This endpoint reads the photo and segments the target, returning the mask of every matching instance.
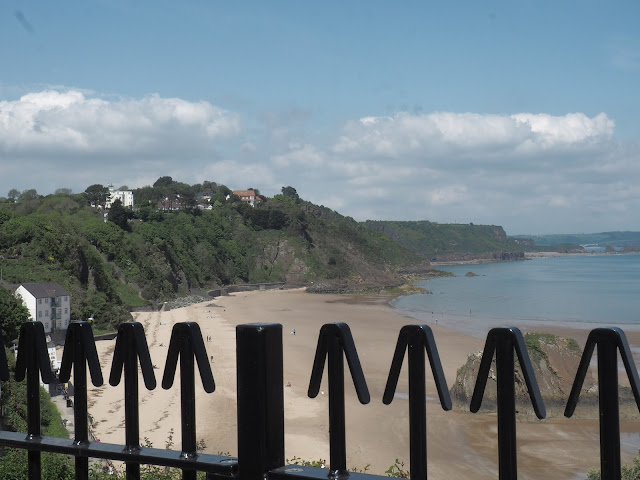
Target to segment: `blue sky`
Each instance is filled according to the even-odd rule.
[[[237,189],[254,186],[269,196],[292,184],[304,198],[358,219],[396,219],[499,224],[510,234],[637,230],[640,207],[640,27],[640,5],[637,1],[343,2],[195,2],[71,1],[60,3],[5,0],[0,8],[0,197],[12,189],[36,188],[42,195],[64,186],[78,192],[95,183],[143,187],[164,174],[188,183],[215,181]]]

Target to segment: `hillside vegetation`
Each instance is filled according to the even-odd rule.
[[[107,216],[88,194],[61,194],[24,199],[13,203],[0,203],[0,260],[2,283],[6,286],[29,282],[58,282],[69,291],[72,299],[72,319],[95,318],[98,327],[108,328],[130,318],[130,308],[168,300],[190,293],[238,283],[279,282],[302,284],[319,281],[340,282],[359,289],[369,285],[396,285],[402,282],[396,273],[398,269],[418,265],[428,268],[428,262],[410,250],[399,245],[389,238],[327,208],[313,205],[300,199],[292,188],[254,208],[232,195],[226,200],[226,187],[209,182],[213,207],[209,210],[196,209],[189,200],[202,185],[192,187],[165,178],[164,184],[133,191],[147,202],[135,211],[112,207]],[[154,200],[180,188],[185,207],[181,211],[162,212],[155,209]]]
[[[383,233],[398,243],[431,261],[443,261],[477,259],[508,260],[523,258],[524,248],[516,242],[508,238],[503,228],[499,226],[466,224],[442,224],[426,221],[376,221],[368,220],[363,224],[374,231]]]
[[[12,352],[7,349],[6,355],[10,372],[10,379],[2,382],[2,395],[0,399],[2,428],[7,431],[16,432],[27,432],[27,406],[25,402],[27,395],[26,381],[19,382],[15,380],[15,366],[16,360]],[[41,430],[43,435],[64,438],[69,438],[69,433],[63,425],[61,416],[45,389],[40,387]],[[27,478],[28,469],[27,450],[11,448],[4,448],[0,462],[0,478],[5,479]],[[44,480],[70,480],[74,479],[73,462],[69,457],[51,453],[42,453],[42,471]]]

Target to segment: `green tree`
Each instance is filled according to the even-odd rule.
[[[11,203],[15,203],[20,195],[20,191],[18,189],[12,188],[14,189],[9,190],[7,197],[8,199]]]
[[[295,188],[290,186],[286,186],[288,187],[282,187],[281,190],[282,195],[283,195],[292,199],[296,204],[300,203],[300,198]]]
[[[154,206],[149,205],[145,205],[145,206],[138,208],[137,212],[135,212],[136,216],[140,219],[145,222],[150,221],[161,221],[164,219],[164,215]]]
[[[39,198],[39,195],[35,189],[27,189],[29,190],[24,190],[21,192],[18,200],[21,202],[26,201],[33,200]]]
[[[109,188],[99,184],[94,184],[86,188],[85,193],[90,205],[93,206],[100,206],[104,207],[109,196]]]
[[[218,188],[218,192],[222,193],[226,198],[227,195],[231,195],[233,193],[231,189],[230,189],[225,185],[219,185]]]
[[[174,182],[171,176],[163,176],[157,179],[156,181],[153,185],[154,188],[172,186]]]
[[[21,324],[29,320],[29,313],[26,307],[6,289],[0,286],[0,323],[2,327],[3,336],[5,345],[10,346],[18,337],[19,331]]]
[[[64,188],[57,188],[54,193],[54,194],[58,195],[66,195],[68,196],[72,194],[72,189],[70,188],[66,188],[62,187]]]
[[[1,402],[3,430],[18,432],[26,432],[27,428],[25,401],[27,397],[25,381],[19,382],[15,381],[15,356],[7,354],[8,365],[11,372],[10,380],[3,383]],[[44,389],[40,388],[41,427],[43,435],[61,438],[69,438],[69,433],[63,426],[60,414],[55,406],[51,401],[49,395]],[[27,451],[22,449],[5,448],[0,463],[0,479],[23,479],[27,478],[28,463],[27,458]],[[72,480],[74,476],[74,468],[70,457],[52,453],[42,453],[42,480]]]
[[[292,198],[281,194],[277,194],[269,201],[276,203],[281,204],[288,207],[292,207],[296,205],[295,204]]]
[[[127,219],[127,212],[119,198],[117,198],[111,205],[108,216],[109,221],[114,223],[124,230],[129,231],[129,225]]]
[[[284,228],[288,225],[288,218],[286,214],[282,210],[276,209],[270,209],[269,212],[268,224],[268,228],[278,230]]]
[[[640,480],[640,450],[639,453],[634,459],[632,465],[622,465],[621,470],[621,480]],[[600,469],[592,468],[587,472],[586,480],[601,480],[601,473]]]
[[[215,193],[216,192],[218,187],[216,182],[213,182],[206,180],[202,183],[202,188],[207,192],[211,193]]]
[[[193,215],[199,215],[201,214],[194,192],[185,192],[182,197],[182,203],[186,213]]]

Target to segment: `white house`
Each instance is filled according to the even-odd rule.
[[[16,290],[15,294],[22,302],[28,310],[32,321],[39,321],[43,323],[45,332],[49,333],[58,330],[66,330],[70,322],[70,296],[62,286],[56,283],[26,283],[19,286]]]
[[[105,208],[110,208],[112,204],[116,199],[120,199],[121,202],[124,207],[129,207],[133,208],[134,204],[134,199],[133,192],[128,190],[115,190],[112,184],[108,185],[109,192],[109,196],[105,204]]]

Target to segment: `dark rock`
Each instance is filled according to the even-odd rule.
[[[525,339],[537,382],[547,411],[547,417],[562,417],[582,353],[575,340],[547,334],[526,334]],[[458,371],[455,383],[450,390],[452,400],[460,409],[468,411],[475,384],[482,355],[482,351],[470,354],[467,361]],[[597,406],[597,385],[592,375],[588,373],[584,383],[576,416],[580,418],[598,418]],[[521,369],[516,361],[515,381],[516,385],[516,406],[519,418],[536,419]],[[496,411],[496,401],[497,381],[494,358],[490,370],[480,411],[487,413]]]

